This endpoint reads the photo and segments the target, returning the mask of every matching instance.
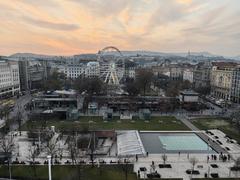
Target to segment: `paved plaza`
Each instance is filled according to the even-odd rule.
[[[94,157],[94,162],[96,165],[103,161],[105,165],[106,164],[113,164],[124,163],[124,159],[127,157],[127,159],[130,163],[134,165],[134,172],[140,176],[140,178],[146,178],[148,173],[156,172],[160,174],[162,178],[182,178],[185,180],[191,179],[191,175],[187,174],[186,171],[192,169],[192,165],[189,159],[196,158],[197,162],[194,168],[195,170],[199,171],[200,175],[193,175],[192,178],[204,178],[207,174],[210,178],[212,173],[219,174],[217,175],[222,178],[233,177],[231,178],[240,177],[240,173],[238,174],[233,171],[230,171],[230,167],[234,166],[235,161],[237,157],[240,157],[240,147],[235,140],[231,140],[222,132],[218,130],[214,129],[215,130],[210,130],[204,135],[216,143],[216,137],[222,144],[217,143],[220,147],[227,150],[221,153],[227,157],[229,153],[231,158],[224,161],[220,158],[220,153],[216,152],[216,151],[211,154],[210,150],[207,154],[206,152],[196,153],[191,152],[170,153],[147,154],[147,152],[138,156],[133,155],[124,157],[125,156],[118,156],[117,151],[118,147],[118,143],[112,144],[111,140],[106,140],[105,144],[106,144],[105,148],[112,146],[111,147],[109,153],[106,155],[99,155]],[[29,149],[32,143],[28,137],[27,133],[25,130],[20,137],[18,132],[14,132],[14,139],[16,146],[14,153],[13,160],[18,159],[18,161],[23,161],[27,164],[29,164],[31,160],[29,157]],[[66,141],[67,137],[58,138],[61,134],[55,133],[52,137],[50,141],[54,142],[58,148],[62,150],[62,158],[58,158],[58,164],[71,164],[71,160],[67,146]],[[38,161],[40,165],[45,163],[47,154],[48,156],[47,145],[48,144],[44,143],[41,146],[41,151],[37,157],[35,161]],[[87,153],[83,151],[77,161],[83,161],[87,164],[91,164],[90,156],[85,154]],[[170,164],[172,168],[160,168],[158,164],[164,164],[162,156],[165,154],[167,157],[166,164]],[[140,168],[146,168],[146,171],[140,171]],[[213,154],[216,155],[216,159],[212,159]],[[150,165],[154,163],[154,167]],[[227,146],[229,150],[226,149]]]
[[[224,177],[240,177],[240,176],[234,173],[229,171],[229,168],[233,166],[234,165],[234,161],[233,160],[225,162],[223,162],[220,160],[209,160],[209,162],[207,162],[207,158],[208,154],[180,154],[180,156],[177,154],[167,154],[167,159],[166,164],[171,164],[172,168],[159,168],[158,164],[163,164],[163,162],[162,157],[161,159],[162,154],[153,154],[146,157],[137,159],[139,161],[134,163],[134,170],[137,174],[140,169],[140,167],[145,167],[147,171],[140,171],[140,178],[147,178],[146,174],[148,174],[152,171],[151,167],[152,161],[154,161],[155,167],[155,171],[157,171],[161,176],[161,178],[182,178],[185,180],[189,180],[191,177],[191,175],[186,174],[186,170],[191,169],[192,169],[192,165],[189,160],[193,157],[195,157],[198,161],[194,169],[199,171],[201,173],[198,175],[193,175],[192,177],[194,178],[204,178],[205,174],[206,173],[210,175],[212,173],[218,173],[219,177],[223,178]],[[217,164],[218,168],[213,168],[212,169],[211,164]]]

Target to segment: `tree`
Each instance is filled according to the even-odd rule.
[[[51,158],[51,162],[53,162],[52,159],[53,161],[53,157],[54,159],[58,152],[57,143],[57,141],[53,141],[52,139],[48,142],[47,147],[47,152],[49,156],[50,154]]]
[[[95,143],[95,134],[94,130],[91,134],[90,145],[90,158],[92,165],[93,168],[94,166],[94,157]]]
[[[73,86],[75,90],[76,90],[80,93],[85,92],[89,94],[91,97],[94,94],[99,94],[105,90],[105,88],[104,84],[102,80],[96,77],[93,77],[91,78],[79,76],[74,82],[73,84],[74,84]]]
[[[0,146],[1,150],[5,153],[12,153],[12,152],[14,149],[14,139],[12,135],[8,136],[6,136],[2,135],[0,141]]]
[[[77,144],[78,140],[77,137],[78,137],[74,131],[73,132],[72,136],[69,136],[68,145],[68,151],[72,161],[72,164],[75,164],[75,166],[77,169],[78,175],[77,173],[78,180],[80,180],[82,176],[82,166],[80,161],[79,165],[77,161],[78,157],[80,160],[80,149],[78,147],[78,142]]]
[[[167,156],[168,155],[164,154],[162,155],[162,159],[164,163],[165,164],[167,160]]]
[[[44,81],[43,85],[43,89],[46,91],[52,91],[62,89],[62,88],[64,85],[66,81],[66,77],[65,74],[57,72],[58,71],[55,71],[51,74],[53,75],[50,75],[46,81]]]
[[[139,94],[140,92],[137,84],[134,80],[133,82],[129,83],[131,82],[126,83],[125,87],[124,88],[125,91],[128,92],[129,95],[131,96],[135,96]]]
[[[137,74],[136,81],[140,90],[142,90],[145,97],[146,91],[150,86],[152,81],[153,75],[153,74],[150,70],[144,69],[140,69],[142,70],[139,70]]]
[[[193,173],[195,166],[198,162],[197,158],[195,157],[193,157],[189,159],[189,161],[192,165],[192,172],[191,175]]]
[[[129,163],[130,165],[129,161],[129,157],[127,156],[125,157],[123,157],[123,162],[121,161],[121,159],[119,159],[119,162],[121,162],[123,163],[121,163],[122,169],[124,173],[125,177],[125,180],[128,180],[128,172],[129,172],[131,167],[130,167]]]
[[[37,146],[33,145],[35,146],[31,146],[30,144],[28,151],[29,151],[28,159],[32,162],[31,163],[33,170],[35,179],[37,177],[36,166],[35,160],[38,154],[38,150]]]
[[[235,162],[235,167],[240,167],[240,157],[238,157]]]
[[[9,117],[10,111],[11,113],[10,107],[6,105],[7,106],[3,106],[0,110],[0,119],[4,119],[5,120],[5,124],[3,129],[3,133],[6,134],[7,134],[7,133],[9,130],[11,121],[10,121]]]
[[[191,82],[187,80],[182,80],[178,81],[179,85],[179,89],[182,90],[186,89],[190,89],[192,86]]]
[[[12,156],[12,153],[15,147],[14,143],[14,139],[12,135],[8,136],[2,135],[0,141],[0,147],[1,151],[3,151],[8,159],[8,162],[9,176],[11,180],[11,171],[10,164]]]
[[[15,118],[18,124],[19,132],[20,132],[20,136],[21,136],[21,132],[22,120],[23,114],[22,116],[23,110],[18,104],[17,109],[17,113]]]
[[[71,158],[72,162],[72,164],[77,164],[76,158],[77,160],[77,154],[78,150],[75,138],[74,134],[73,136],[70,137],[69,135],[68,148],[69,154]]]

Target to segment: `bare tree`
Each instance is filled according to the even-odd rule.
[[[9,174],[10,180],[11,178],[11,169],[10,164],[12,156],[12,153],[15,147],[14,142],[13,136],[12,135],[8,136],[2,135],[0,141],[0,146],[1,152],[2,150],[5,154],[8,160],[8,164]]]
[[[15,118],[18,124],[18,127],[20,134],[21,137],[21,129],[22,123],[23,113],[22,115],[23,111],[23,108],[22,110],[21,106],[18,105],[17,108],[17,113]]]
[[[131,168],[129,158],[128,156],[125,157],[123,157],[123,161],[122,162],[120,158],[119,162],[120,162],[125,175],[125,180],[128,180],[128,173],[130,170],[130,166]]]
[[[80,149],[78,147],[78,141],[77,137],[78,138],[77,134],[73,131],[73,135],[71,136],[69,136],[68,145],[68,151],[72,161],[72,164],[75,164],[75,166],[77,170],[78,174],[77,173],[78,180],[81,180],[82,174],[82,165],[80,161],[81,161],[80,153]],[[80,163],[78,165],[78,158]]]
[[[56,157],[58,152],[57,141],[50,140],[47,145],[47,151],[48,155],[52,156],[51,157],[51,160],[53,163],[52,159]]]
[[[14,149],[14,139],[12,135],[6,136],[8,135],[4,136],[6,135],[2,135],[0,141],[0,146],[1,150],[5,153],[12,153]]]
[[[33,169],[35,179],[37,177],[36,166],[35,160],[38,154],[38,150],[37,146],[32,146],[30,145],[28,150],[29,152],[28,159],[29,159],[31,163],[29,164],[31,164]]]
[[[156,169],[156,166],[153,160],[152,163],[150,166],[150,173],[154,173]]]
[[[4,119],[5,121],[5,125],[3,129],[3,133],[6,134],[7,134],[7,133],[9,130],[11,121],[10,121],[9,117],[10,111],[11,111],[9,106],[5,105],[7,106],[3,106],[0,110],[0,119]]]
[[[147,69],[143,69],[139,70],[137,74],[136,83],[137,83],[139,88],[142,90],[143,90],[143,94],[145,97],[146,91],[150,86],[153,78],[153,74],[152,71],[151,71]]]
[[[189,159],[189,163],[190,162],[192,166],[191,176],[191,178],[196,164],[198,163],[198,159],[195,157],[193,157]]]
[[[163,163],[165,164],[167,160],[167,156],[168,155],[164,154],[162,156]]]
[[[79,92],[79,93],[86,92],[91,96],[94,94],[100,94],[100,93],[105,91],[106,89],[106,88],[102,80],[96,77],[92,78],[84,77],[80,76],[76,79],[75,79],[73,87],[75,87],[73,88]]]
[[[235,162],[235,166],[238,167],[240,167],[240,157],[238,157]]]
[[[76,159],[78,148],[77,150],[76,144],[76,140],[75,142],[74,137],[70,137],[69,139],[68,146],[69,155],[70,155],[72,162],[72,164],[76,164]]]

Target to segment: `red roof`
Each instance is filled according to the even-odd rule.
[[[108,131],[96,131],[95,134],[96,137],[110,137],[111,138],[116,136],[116,134],[114,130],[110,130]]]

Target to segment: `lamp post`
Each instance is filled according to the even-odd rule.
[[[47,156],[48,162],[48,166],[49,176],[49,180],[52,180],[51,173],[51,156],[49,155]]]
[[[208,137],[207,148],[208,153],[207,151],[208,156],[207,159],[208,167],[207,178],[209,178],[210,174],[210,166],[209,162],[210,156],[210,140]]]
[[[9,169],[9,179],[12,180],[11,166],[11,157],[8,157]]]

